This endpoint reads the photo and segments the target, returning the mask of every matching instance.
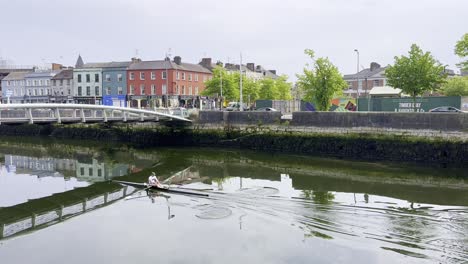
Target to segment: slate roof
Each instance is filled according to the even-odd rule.
[[[183,63],[183,62],[179,65],[172,61],[159,60],[155,61],[143,61],[136,63],[130,65],[128,69],[131,70],[159,70],[166,69],[167,65],[167,69],[171,69],[189,71],[196,72],[211,73],[211,71],[202,66],[203,65],[188,63]]]
[[[66,69],[68,70],[63,70],[57,74],[52,78],[52,80],[69,79],[73,79],[73,70],[71,69]]]
[[[132,62],[130,61],[126,61],[124,62],[106,62],[88,63],[84,64],[81,68],[125,68],[129,67]]]
[[[345,76],[343,78],[346,80],[354,80],[358,78],[360,79],[371,78],[385,78],[384,73],[385,75],[385,69],[388,67],[381,67],[371,71],[370,68],[365,69],[356,74],[343,75]]]
[[[28,78],[35,78],[48,77],[52,77],[59,73],[61,71],[59,70],[55,70],[51,71],[44,71],[32,72],[28,73],[23,77]]]
[[[6,76],[3,80],[20,80],[24,79],[26,75],[30,73],[31,72],[11,72],[10,74]]]

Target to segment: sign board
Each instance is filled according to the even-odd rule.
[[[460,110],[464,111],[468,111],[468,96],[464,96],[466,97],[462,97],[461,100],[461,108]]]

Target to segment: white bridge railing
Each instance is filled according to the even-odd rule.
[[[77,104],[0,104],[0,124],[41,123],[66,123],[107,122],[156,122],[162,119],[169,120],[178,120],[188,122],[192,121],[180,115],[169,114],[170,110],[164,109],[160,112],[130,108],[99,105]]]

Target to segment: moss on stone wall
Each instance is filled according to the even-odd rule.
[[[0,135],[45,136],[66,139],[82,139],[100,141],[114,141],[125,142],[140,147],[177,146],[232,147],[272,152],[294,153],[368,160],[408,161],[426,163],[459,164],[468,165],[468,142],[445,139],[434,139],[396,135],[358,134],[329,134],[290,132],[283,132],[264,130],[241,130],[229,128],[208,130],[204,129],[188,129],[161,127],[152,127],[122,126],[108,127],[100,125],[58,125],[50,126],[30,125],[14,126],[0,126]]]

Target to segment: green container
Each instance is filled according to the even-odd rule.
[[[393,112],[414,112],[414,105],[413,98],[409,97],[402,98],[370,98],[370,102],[368,98],[358,98],[358,111],[368,111],[368,106],[372,111]],[[416,112],[427,112],[431,109],[442,106],[450,106],[455,107],[459,109],[461,108],[461,97],[455,96],[449,97],[416,97]]]

